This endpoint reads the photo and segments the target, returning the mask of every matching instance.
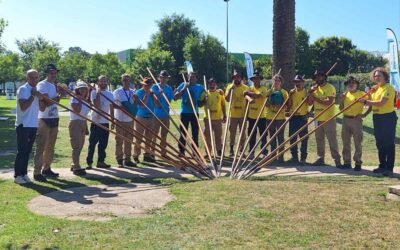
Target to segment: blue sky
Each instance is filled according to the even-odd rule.
[[[195,20],[198,27],[205,32],[218,37],[225,45],[226,27],[225,3],[221,0],[88,0],[52,1],[48,0],[0,0],[0,16],[8,20],[9,24],[4,33],[2,39],[9,50],[16,50],[15,39],[21,39],[41,35],[47,39],[57,42],[65,49],[72,46],[78,46],[90,52],[120,51],[129,48],[146,47],[151,35],[157,29],[155,21],[166,15],[174,13],[182,13]],[[330,36],[334,35],[348,37],[361,49],[372,51],[387,51],[385,27],[392,27],[400,37],[400,0],[296,0],[296,25],[306,29],[310,34],[312,41],[322,36]],[[229,5],[230,16],[229,41],[229,50],[233,52],[272,53],[272,0],[230,0]]]

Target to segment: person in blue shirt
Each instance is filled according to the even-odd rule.
[[[145,143],[145,152],[143,157],[143,161],[150,162],[156,162],[152,155],[151,146],[150,146],[153,140],[153,135],[150,130],[154,130],[154,118],[152,114],[149,110],[154,110],[154,93],[151,88],[153,81],[150,77],[146,77],[141,81],[142,88],[136,91],[135,95],[137,96],[138,104],[138,109],[136,115],[136,120],[139,122],[135,122],[134,126],[138,136],[136,139],[136,142],[134,146],[134,158],[135,162],[139,162],[139,156],[141,152],[141,145],[144,139]]]
[[[188,131],[189,125],[190,124],[192,131],[192,137],[197,146],[198,144],[198,138],[199,128],[195,113],[199,114],[199,107],[203,106],[205,102],[205,90],[203,86],[197,82],[197,77],[195,72],[190,72],[188,77],[190,82],[186,83],[184,82],[179,85],[175,93],[174,97],[177,101],[177,99],[182,99],[181,106],[181,111],[180,118],[182,123]],[[179,150],[182,155],[184,155],[185,151],[184,145],[186,145],[185,132],[181,125],[180,132],[181,132],[179,140],[183,144],[179,144]],[[189,91],[191,96],[194,104],[194,110],[191,104],[187,89]]]
[[[151,88],[156,98],[155,99],[154,113],[157,117],[166,127],[162,126],[158,121],[155,121],[154,128],[155,133],[159,133],[161,128],[161,140],[160,144],[163,157],[166,155],[166,148],[168,129],[170,124],[169,115],[170,108],[168,103],[174,98],[174,92],[171,86],[167,83],[170,77],[170,76],[166,70],[162,70],[159,75],[159,84],[153,84],[152,88]],[[155,136],[153,140],[153,146],[156,142]]]

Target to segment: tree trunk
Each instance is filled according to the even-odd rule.
[[[274,0],[273,5],[273,74],[276,74],[281,68],[281,74],[284,78],[283,88],[290,89],[292,86],[291,82],[295,74],[295,0]]]

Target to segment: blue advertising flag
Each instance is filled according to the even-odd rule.
[[[187,69],[187,73],[190,74],[188,73],[194,72],[192,65],[190,61],[185,61],[184,63]]]
[[[397,92],[400,92],[400,81],[399,66],[398,47],[398,43],[395,35],[392,29],[388,28],[385,30],[387,31],[388,47],[389,52],[390,76],[390,84],[394,87]]]
[[[246,68],[248,81],[248,85],[252,86],[253,84],[253,83],[250,79],[251,75],[252,77],[254,72],[252,59],[249,53],[245,52],[244,53],[245,62]]]

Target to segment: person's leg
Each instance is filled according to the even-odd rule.
[[[152,154],[152,150],[151,146],[150,146],[153,140],[153,133],[154,129],[153,125],[154,121],[152,118],[145,118],[144,121],[144,123],[146,127],[144,132],[145,136],[144,140],[145,142],[145,156],[149,156]]]
[[[27,159],[26,153],[27,155],[27,143],[29,139],[29,134],[27,129],[22,127],[22,125],[21,125],[17,127],[16,128],[17,148],[17,152],[14,165],[14,177],[23,176],[24,176],[23,171],[24,173],[24,164],[26,157]]]
[[[161,120],[165,126],[166,127],[162,126],[161,129],[161,143],[160,143],[162,155],[166,155],[167,138],[170,122],[169,118],[163,118]]]
[[[240,118],[239,121],[240,119],[239,126],[239,134],[242,129],[242,125],[243,127],[243,132],[239,142],[240,144],[239,148],[241,152],[243,149],[246,138],[246,136],[247,118]]]
[[[108,145],[109,133],[109,131],[105,129],[101,128],[98,129],[100,129],[99,131],[100,137],[99,135],[98,153],[98,162],[104,163],[105,162],[106,154],[106,149]],[[109,128],[109,124],[101,124],[107,128]]]
[[[306,126],[308,121],[305,115],[298,120],[300,120],[298,125],[298,129],[300,129],[305,126],[305,127],[299,134],[300,139],[308,134],[308,126]],[[301,156],[300,158],[301,162],[305,162],[308,154],[307,150],[308,144],[308,137],[309,139],[308,135],[301,143],[301,147],[300,152],[301,150]]]
[[[115,131],[117,135],[116,134],[115,137],[115,152],[116,160],[119,161],[123,160],[123,147],[124,141],[120,136],[125,136],[124,135],[124,131],[125,131],[123,127],[123,122],[121,122],[117,121],[115,125]]]
[[[215,146],[218,154],[220,153],[218,152],[222,150],[222,120],[215,120],[213,121],[212,122],[212,126],[214,134],[215,142]]]
[[[192,136],[194,141],[197,146],[199,145],[199,126],[197,122],[196,116],[193,114],[191,114],[190,119],[190,124],[192,131]]]
[[[90,128],[89,143],[88,150],[88,154],[86,160],[87,163],[90,167],[93,163],[93,158],[96,146],[99,140],[99,127],[93,124],[91,124]]]
[[[248,118],[248,124],[249,122],[248,128],[249,144],[249,153],[252,150],[256,143],[257,132],[257,128],[255,128],[254,134],[250,135],[252,130],[255,125],[256,119],[254,119]]]
[[[143,122],[144,122],[144,118],[138,117],[136,117],[136,118],[138,122],[135,122],[134,127],[135,125],[135,129],[137,136],[136,141],[134,147],[134,156],[135,158],[139,157],[139,156],[141,152],[141,145],[143,141],[144,130],[145,130]]]
[[[374,114],[373,117],[374,130],[374,134],[376,142],[376,146],[378,151],[378,156],[380,164],[379,163],[379,168],[382,169],[386,169],[386,164],[387,166],[386,160],[386,156],[384,148],[383,134],[385,129],[385,124],[382,122],[381,115],[378,115]]]
[[[276,131],[276,121],[269,121],[270,126],[268,130],[268,134],[269,133],[271,143],[270,144],[271,148],[271,152],[275,150],[277,146],[277,140],[275,135]],[[270,156],[272,157],[276,155],[276,151],[275,153]],[[275,137],[271,139],[272,136],[273,137],[273,136]]]
[[[187,114],[183,113],[180,115],[181,123],[182,123],[180,126],[180,136],[179,140],[180,142],[178,146],[179,147],[179,151],[182,155],[183,154],[185,153],[186,137],[191,135],[187,135],[184,129],[185,127],[187,132],[188,130],[190,119]],[[181,126],[183,125],[184,127]]]
[[[129,122],[124,122],[124,125],[123,125],[125,129],[123,132],[124,137],[128,140],[123,140],[123,158],[126,162],[127,161],[131,160],[132,151],[133,133],[133,121]]]
[[[44,152],[43,153],[43,171],[50,169],[51,165],[51,164],[53,161],[55,147],[56,139],[57,141],[58,129],[58,125],[57,127],[53,127],[48,129],[48,135]]]
[[[283,126],[285,120],[276,120],[277,130],[281,128],[277,135],[278,147],[281,146],[280,150],[279,148],[279,153],[283,152],[285,148],[283,145],[284,140],[284,136],[285,126]],[[277,158],[280,161],[284,161],[284,154],[283,154]]]
[[[325,158],[325,128],[326,124],[323,126],[318,128],[315,132],[315,136],[317,147],[317,152],[318,160],[316,161],[323,162],[324,162]],[[322,123],[323,122],[318,122],[318,125]]]
[[[236,137],[237,129],[239,125],[239,118],[231,118],[230,121],[229,129],[230,135],[230,152],[231,150],[233,154],[233,149],[236,141]]]
[[[395,159],[395,143],[396,131],[397,119],[398,119],[394,111],[393,113],[387,114],[386,122],[387,126],[385,130],[384,136],[386,155],[387,153],[387,162],[386,169],[390,171],[393,171]]]
[[[341,134],[343,145],[342,153],[343,157],[343,163],[346,165],[351,165],[351,138],[353,134],[352,127],[353,123],[352,125],[354,119],[350,119],[345,117],[343,119]]]
[[[72,160],[71,167],[73,170],[78,169],[80,168],[79,164],[79,160],[81,139],[80,137],[82,137],[80,129],[80,125],[78,120],[73,120],[69,122],[69,124],[68,129],[69,127],[70,142],[72,150]]]
[[[36,140],[36,149],[34,157],[34,175],[40,175],[43,165],[43,153],[45,149],[46,143],[48,136],[48,131],[47,126],[43,120],[39,119],[39,123],[37,131]]]
[[[260,149],[263,149],[266,144],[267,138],[267,133],[263,136],[261,135],[265,132],[267,125],[267,123],[266,118],[260,118],[258,124],[258,131],[260,136],[261,146],[260,144]],[[264,152],[261,152],[265,155],[267,155],[267,149],[264,150]]]
[[[208,119],[204,119],[204,133],[207,146],[211,151],[211,147],[212,149],[211,141],[212,139],[210,133],[210,128]]]
[[[293,116],[289,121],[289,137],[290,137],[298,130],[299,126],[299,117],[297,116]],[[298,146],[296,145],[290,149],[291,155],[292,155],[292,159],[298,159]],[[290,144],[293,144],[296,140],[298,136],[296,136],[291,139],[290,140]]]
[[[338,147],[337,137],[336,126],[336,119],[332,119],[331,121],[326,124],[326,134],[328,140],[332,158],[334,159],[335,163],[336,166],[340,166],[341,158]]]
[[[362,119],[354,119],[353,125],[352,128],[353,136],[354,140],[355,150],[354,154],[353,159],[356,165],[361,165],[362,163],[362,152],[363,132],[363,126]]]

